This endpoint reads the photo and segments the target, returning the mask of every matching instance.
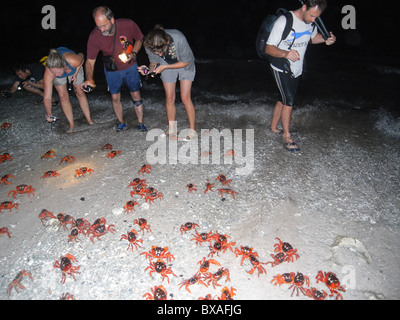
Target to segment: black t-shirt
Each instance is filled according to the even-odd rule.
[[[38,63],[27,64],[27,69],[30,70],[31,74],[31,75],[26,78],[28,79],[22,79],[18,77],[15,78],[15,81],[20,81],[29,80],[32,82],[38,83],[38,82],[44,78],[45,67],[42,64]]]

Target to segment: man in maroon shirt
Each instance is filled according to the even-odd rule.
[[[143,123],[143,101],[140,94],[141,82],[140,76],[137,69],[136,55],[142,46],[143,39],[143,35],[136,23],[129,19],[115,19],[111,10],[108,7],[102,6],[94,9],[93,16],[96,26],[90,34],[87,45],[87,59],[85,65],[86,80],[82,85],[83,90],[88,86],[95,87],[94,76],[94,68],[98,52],[102,51],[105,66],[104,70],[107,82],[112,99],[112,104],[118,121],[116,130],[121,131],[127,129],[127,126],[123,119],[123,107],[121,101],[120,91],[123,84],[127,85],[134,103],[134,108],[138,118],[138,129],[141,131],[148,131]],[[129,62],[123,62],[119,57],[120,53],[123,48],[124,41],[133,42],[133,49],[129,56]],[[115,69],[106,68],[107,63],[104,58],[110,60],[110,56],[115,62]]]

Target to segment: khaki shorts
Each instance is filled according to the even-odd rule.
[[[53,82],[54,86],[59,86],[63,85],[67,83],[67,78],[68,78],[69,81],[71,81],[72,76],[68,76],[70,77],[66,77],[58,78],[56,77]],[[76,81],[75,81],[74,85],[79,85],[83,83],[84,81],[84,73],[83,68],[80,68],[80,70],[78,72]]]
[[[196,71],[193,72],[187,71],[182,68],[179,69],[168,69],[164,70],[161,74],[161,80],[164,82],[169,83],[173,83],[178,81],[176,80],[185,80],[194,81]]]

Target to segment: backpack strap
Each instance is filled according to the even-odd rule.
[[[290,31],[296,31],[292,28],[293,26],[293,17],[291,13],[291,12],[288,11],[283,14],[285,16],[286,20],[285,28],[284,29],[282,34],[281,41],[282,41],[287,38],[288,34],[289,36]],[[295,36],[294,38],[290,46],[289,45],[289,50],[290,50],[296,39]]]

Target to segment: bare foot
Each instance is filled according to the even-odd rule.
[[[277,129],[278,128],[274,129],[271,128],[271,130],[270,128],[271,132],[281,135],[283,134],[283,130]]]
[[[68,134],[70,134],[74,132],[74,127],[70,127],[66,132]]]

